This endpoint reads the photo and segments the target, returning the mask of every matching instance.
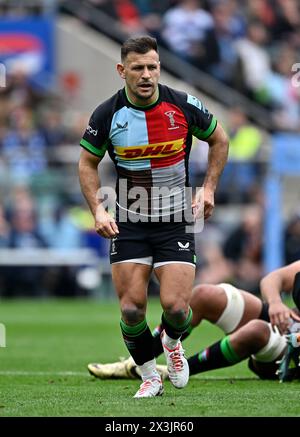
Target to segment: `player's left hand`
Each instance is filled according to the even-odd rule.
[[[209,218],[212,214],[214,209],[214,190],[208,188],[204,188],[204,218],[205,220]]]
[[[198,189],[192,201],[192,209],[195,222],[198,219],[203,217],[204,215],[204,200],[203,189],[201,188],[202,189]]]
[[[203,188],[205,189],[200,189],[197,191],[192,203],[193,212],[195,220],[200,217],[204,217],[204,220],[208,219],[212,214],[214,209],[214,190],[211,189],[207,187]]]

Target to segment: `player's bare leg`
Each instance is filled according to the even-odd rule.
[[[223,287],[219,285],[202,284],[194,287],[190,304],[193,311],[193,316],[191,324],[194,327],[198,326],[201,322],[204,319],[214,324],[216,324],[224,312],[228,304],[228,297]],[[240,320],[235,328],[235,330],[247,323],[248,321],[259,318],[262,308],[262,303],[260,299],[248,292],[236,289],[241,296],[244,302]]]
[[[194,266],[182,263],[171,263],[156,268],[155,272],[160,283],[160,297],[163,310],[162,321],[164,329],[161,336],[162,343],[167,362],[170,382],[177,388],[182,388],[187,384],[189,376],[188,366],[180,340],[181,335],[189,328],[192,316],[192,312],[189,306],[189,302],[191,297],[195,271]]]
[[[119,298],[121,311],[121,329],[124,341],[130,354],[139,368],[143,382],[134,397],[153,397],[162,394],[163,390],[161,378],[156,369],[156,362],[153,350],[153,338],[145,317],[147,304],[147,290],[149,279],[151,272],[151,266],[135,263],[116,263],[112,265],[112,275],[114,284]]]

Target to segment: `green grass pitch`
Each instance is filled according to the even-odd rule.
[[[71,300],[0,300],[0,322],[5,324],[7,348],[0,348],[0,416],[27,417],[37,416],[48,417],[58,416],[65,417],[91,416],[106,417],[217,417],[300,416],[299,400],[300,390],[299,382],[284,384],[260,381],[248,370],[245,363],[192,377],[187,387],[182,390],[176,390],[169,382],[165,382],[165,392],[162,397],[151,399],[132,399],[140,383],[136,380],[98,380],[90,376],[86,369],[86,364],[92,361],[107,362],[114,361],[120,356],[128,356],[121,337],[119,325],[119,310],[117,301],[104,301],[95,299]],[[221,337],[221,331],[205,322],[197,329],[185,343],[187,354],[191,354]],[[159,321],[161,312],[159,302],[155,300],[150,300],[148,310],[148,322],[152,329]],[[159,362],[164,363],[163,357],[159,357]]]

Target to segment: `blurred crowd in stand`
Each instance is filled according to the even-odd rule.
[[[295,67],[300,58],[300,3],[296,0],[176,0],[86,0],[90,4],[119,21],[123,31],[131,36],[148,33],[156,37],[161,45],[196,67],[236,90],[267,110],[271,117],[275,129],[300,133],[300,82],[298,88],[292,80],[296,72]],[[216,213],[206,224],[203,231],[197,235],[198,265],[198,281],[215,283],[225,280],[258,293],[259,280],[263,274],[263,236],[264,214],[263,182],[268,158],[266,151],[267,138],[260,129],[252,124],[241,107],[231,107],[226,120],[222,120],[230,138],[230,156],[219,185],[216,198],[218,206],[226,205],[234,211],[226,217]],[[300,219],[296,213],[286,225],[284,261],[289,262],[299,258]],[[197,144],[191,154],[191,180],[193,186],[200,186],[203,179],[207,154],[207,144]],[[235,209],[234,205],[245,205]]]
[[[45,248],[68,249],[92,248],[97,256],[107,261],[109,242],[97,236],[94,230],[94,223],[80,192],[77,174],[80,138],[87,124],[89,115],[77,111],[73,108],[63,87],[54,92],[35,87],[21,67],[9,72],[6,88],[0,88],[0,249],[11,248]],[[300,59],[300,24],[299,3],[295,0],[257,0],[245,1],[223,0],[158,0],[88,0],[95,6],[119,20],[124,30],[133,35],[147,32],[156,36],[162,44],[199,68],[246,95],[270,110],[279,129],[300,131],[299,97],[300,88],[291,87],[291,65]],[[261,154],[266,141],[265,134],[250,122],[241,107],[228,108],[227,119],[221,121],[230,136],[230,159],[221,178],[216,200],[218,206],[214,215],[205,225],[203,232],[196,235],[198,260],[197,281],[215,283],[225,281],[257,293],[259,280],[263,274],[263,231],[264,201],[262,188],[267,159]],[[88,293],[77,280],[78,267],[14,267],[0,263],[0,296],[41,295],[75,296]],[[300,258],[300,214],[296,213],[287,223],[285,235],[285,261],[290,262]],[[191,181],[193,186],[201,186],[207,157],[207,144],[195,140],[191,155]],[[67,148],[69,159],[59,159]]]
[[[25,0],[27,1],[21,0],[0,0],[0,16],[3,16],[12,18],[30,16],[39,16],[45,13],[53,12],[56,6],[56,0]]]
[[[300,131],[300,87],[292,86],[291,78],[295,73],[291,67],[300,60],[300,5],[299,0],[155,0],[87,0],[87,2],[119,21],[123,31],[130,35],[149,33],[156,37],[161,45],[166,47],[183,59],[245,95],[269,110],[272,115],[274,125],[279,129]]]
[[[88,247],[94,249],[99,257],[108,257],[108,242],[95,234],[91,216],[80,193],[77,179],[76,158],[79,152],[79,140],[87,122],[87,115],[69,112],[64,106],[63,98],[50,92],[41,91],[34,88],[22,71],[16,71],[8,79],[7,87],[0,90],[0,165],[1,169],[0,208],[0,248],[46,248],[67,249]],[[257,293],[258,280],[263,273],[262,252],[263,195],[258,183],[264,173],[261,163],[255,159],[263,140],[263,133],[247,120],[241,108],[232,108],[229,113],[227,130],[231,138],[231,154],[240,164],[229,163],[223,176],[217,193],[219,206],[231,209],[235,204],[239,211],[229,220],[217,213],[205,226],[204,231],[196,235],[198,258],[198,280],[202,282],[217,282],[226,280]],[[76,280],[77,267],[68,266],[55,268],[0,266],[0,296],[51,294],[60,296],[81,295],[85,293]],[[286,261],[299,258],[300,216],[295,216],[288,225],[286,237]],[[206,154],[204,144],[195,144],[192,154],[191,178],[194,185],[199,185],[204,174]],[[70,164],[54,160],[55,153],[65,147],[74,149],[75,160]]]
[[[66,110],[66,103],[61,95],[35,88],[22,69],[16,69],[7,78],[7,86],[0,90],[0,248],[14,248],[18,249],[37,248],[72,249],[87,248],[94,249],[96,257],[106,257],[108,252],[108,242],[98,237],[94,231],[94,223],[81,195],[78,182],[76,160],[79,155],[79,140],[88,122],[88,115]],[[0,264],[0,296],[49,294],[64,296],[86,293],[76,281],[76,273],[78,269],[71,266],[46,268],[40,267],[26,267],[4,266]],[[65,147],[71,148],[74,158],[69,164],[55,159],[57,152]]]

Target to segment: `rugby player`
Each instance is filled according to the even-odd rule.
[[[113,282],[120,302],[121,318],[121,331],[126,347],[139,368],[143,380],[135,398],[152,397],[162,394],[163,388],[161,378],[156,369],[153,338],[146,319],[147,288],[152,269],[160,282],[160,299],[162,307],[162,343],[167,362],[170,381],[177,388],[182,388],[188,383],[189,369],[180,340],[181,336],[189,329],[192,318],[192,311],[189,304],[195,275],[195,257],[193,224],[198,215],[203,213],[205,220],[212,214],[214,206],[214,193],[228,156],[228,138],[220,124],[197,98],[159,83],[160,63],[156,40],[148,35],[129,39],[121,46],[121,63],[117,63],[117,70],[126,86],[96,108],[81,141],[82,150],[79,162],[79,176],[82,191],[94,217],[96,230],[101,237],[112,239],[110,255]],[[193,202],[189,191],[188,163],[193,135],[209,144],[208,163],[203,185],[203,200],[199,189]],[[117,174],[117,187],[116,216],[112,217],[104,207],[101,193],[98,166],[107,151],[114,164]]]
[[[193,317],[190,331],[200,324],[202,320],[207,320],[222,329],[226,335],[223,339],[206,348],[202,351],[188,358],[189,369],[190,375],[228,366],[235,364],[247,358],[249,368],[262,379],[278,379],[283,382],[300,377],[299,359],[300,347],[300,260],[272,272],[262,279],[260,285],[261,292],[264,302],[252,294],[236,288],[229,284],[210,285],[206,284],[199,285],[194,288],[190,305],[193,311]],[[139,377],[139,372],[133,360],[130,358],[126,360],[108,364],[92,363],[88,365],[88,369],[91,374],[100,378],[134,378]],[[154,329],[155,355],[159,356],[162,352],[162,346],[160,340],[161,325]],[[283,291],[287,293],[292,293],[296,308],[292,310],[284,304],[281,297]],[[158,365],[157,367],[163,378],[168,377],[165,366]]]

